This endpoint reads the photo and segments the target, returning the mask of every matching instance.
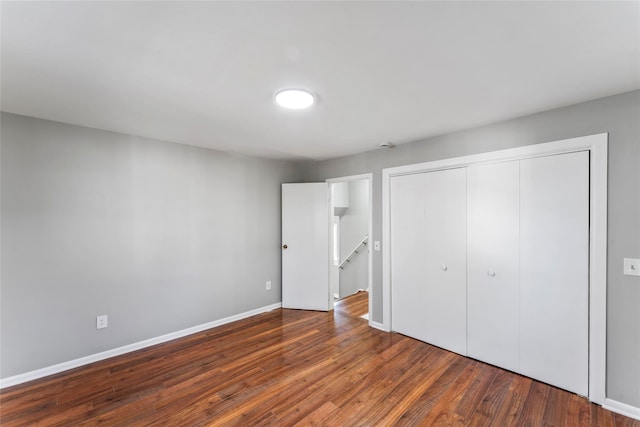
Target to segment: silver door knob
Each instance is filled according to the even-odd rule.
[[[448,269],[448,267],[447,266],[443,264],[442,266],[441,264],[441,270],[443,271],[447,271]]]
[[[496,274],[495,271],[491,270],[488,270],[487,273],[487,275],[491,277],[495,277]]]

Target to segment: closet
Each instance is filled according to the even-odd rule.
[[[589,152],[579,152],[483,164],[473,164],[466,167],[395,176],[390,179],[391,324],[393,330],[470,357],[514,371],[582,395],[588,395],[589,267]]]

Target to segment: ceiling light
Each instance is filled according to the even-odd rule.
[[[307,91],[299,89],[289,89],[280,91],[275,94],[275,101],[282,107],[290,109],[302,109],[307,108],[314,104],[315,98],[313,94]]]

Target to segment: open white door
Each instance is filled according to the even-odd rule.
[[[328,268],[329,263],[328,214],[328,198],[327,183],[304,183],[282,184],[282,308],[317,310],[328,311],[330,302]]]

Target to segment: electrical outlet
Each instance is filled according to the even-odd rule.
[[[108,315],[101,315],[96,317],[96,329],[100,329],[107,328],[108,326]]]
[[[266,290],[271,290],[272,283],[270,282],[272,281],[267,281],[266,284]]]

